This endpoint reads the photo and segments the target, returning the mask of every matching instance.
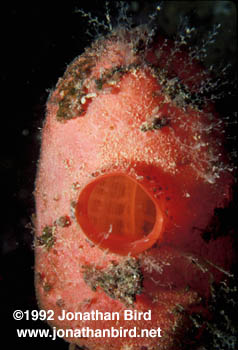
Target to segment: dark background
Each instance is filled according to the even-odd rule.
[[[23,321],[13,321],[12,312],[17,309],[24,310],[37,309],[34,287],[34,252],[32,247],[33,233],[31,229],[31,216],[34,212],[34,200],[33,195],[35,178],[40,149],[40,129],[43,123],[47,98],[50,89],[54,88],[59,77],[63,75],[66,66],[90,44],[96,34],[76,10],[81,7],[87,12],[91,12],[101,20],[104,19],[105,1],[87,1],[42,2],[38,1],[32,2],[20,1],[16,3],[12,2],[0,6],[1,26],[1,67],[0,71],[1,91],[1,137],[0,158],[1,194],[0,261],[0,294],[2,342],[3,347],[13,349],[17,346],[27,350],[33,348],[68,349],[68,344],[61,340],[54,341],[42,338],[22,339],[16,337],[16,328],[48,328],[43,322]],[[232,63],[230,77],[234,77],[237,70],[236,51],[236,12],[235,1],[165,1],[163,13],[160,18],[161,30],[171,37],[175,34],[180,15],[188,13],[199,32],[207,32],[214,23],[223,23],[223,28],[208,56],[207,64],[223,61]],[[232,126],[228,125],[229,145],[232,154],[235,155],[235,108],[236,92],[233,85],[226,88],[233,93],[217,104],[221,114],[229,113]],[[134,15],[136,25],[144,20],[157,1],[131,1],[129,14]],[[116,10],[111,4],[112,17],[117,18]],[[85,32],[91,30],[92,38]]]

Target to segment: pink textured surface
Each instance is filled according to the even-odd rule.
[[[219,173],[214,173],[215,161],[218,157],[221,162],[227,162],[223,154],[221,129],[211,127],[218,124],[218,118],[210,104],[201,112],[190,104],[184,110],[164,89],[154,72],[132,49],[133,40],[120,33],[119,37],[100,42],[92,51],[95,56],[94,66],[83,82],[86,87],[85,99],[89,95],[83,115],[76,112],[73,119],[59,122],[56,117],[59,107],[58,100],[64,92],[59,85],[50,97],[47,107],[47,115],[42,137],[42,148],[35,193],[37,213],[36,222],[36,237],[40,237],[46,226],[54,227],[55,242],[50,249],[36,243],[36,287],[40,308],[53,309],[57,315],[64,309],[70,311],[118,311],[128,308],[121,301],[112,299],[99,287],[93,292],[83,279],[82,265],[92,265],[101,269],[106,268],[112,260],[120,264],[125,257],[101,250],[88,242],[76,220],[71,214],[71,224],[65,228],[55,225],[56,220],[63,215],[70,215],[83,189],[97,177],[101,175],[122,173],[139,182],[151,194],[164,215],[164,227],[156,245],[136,257],[140,262],[143,275],[143,293],[137,296],[134,305],[136,310],[152,310],[152,321],[119,321],[116,327],[161,328],[164,336],[160,339],[150,338],[143,339],[143,344],[139,338],[123,339],[100,339],[70,339],[74,343],[87,346],[90,350],[99,349],[106,350],[111,349],[124,350],[126,344],[137,350],[143,345],[151,349],[159,343],[161,349],[172,349],[175,337],[188,329],[186,315],[172,312],[179,303],[189,313],[195,309],[204,310],[200,303],[200,297],[207,299],[210,290],[211,276],[218,281],[224,277],[221,269],[229,269],[233,258],[231,238],[225,237],[206,243],[200,235],[209,223],[216,207],[223,207],[229,200],[229,193],[232,179],[225,169],[219,169]],[[94,328],[108,328],[116,323],[108,321],[87,321],[82,324],[78,321],[56,322],[52,324],[60,328],[80,328],[85,325]],[[137,64],[121,75],[108,78],[102,89],[96,89],[95,82],[105,71],[117,66],[126,66]],[[166,73],[183,71],[188,62],[186,54],[180,53]],[[161,129],[142,131],[142,125],[150,126],[153,119],[165,116],[170,122]],[[201,68],[195,65],[189,71],[200,76]],[[156,56],[149,54],[150,60],[154,62]],[[81,58],[73,63],[79,66]],[[63,79],[74,79],[70,76]]]

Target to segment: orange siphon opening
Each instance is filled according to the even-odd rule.
[[[162,228],[163,216],[156,203],[151,196],[140,184],[130,177],[122,174],[115,174],[103,176],[86,186],[84,190],[80,194],[76,209],[76,214],[77,220],[85,234],[92,242],[99,245],[99,247],[103,248],[121,255],[126,255],[130,253],[134,255],[148,248],[156,242]]]

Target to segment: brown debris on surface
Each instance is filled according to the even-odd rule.
[[[141,294],[142,290],[143,277],[142,273],[140,269],[139,262],[134,258],[129,258],[119,263],[112,262],[110,266],[106,269],[102,270],[98,268],[88,265],[83,265],[83,277],[85,282],[90,286],[92,290],[96,291],[97,287],[101,287],[102,290],[113,299],[117,299],[119,300],[128,306],[133,305],[137,294]]]

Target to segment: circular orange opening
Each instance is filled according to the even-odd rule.
[[[89,184],[80,194],[76,209],[76,216],[79,224],[86,235],[89,239],[100,247],[121,255],[126,255],[130,253],[134,255],[152,246],[157,239],[161,231],[163,220],[162,213],[153,199],[145,189],[133,179],[125,175],[118,174],[103,176]]]

